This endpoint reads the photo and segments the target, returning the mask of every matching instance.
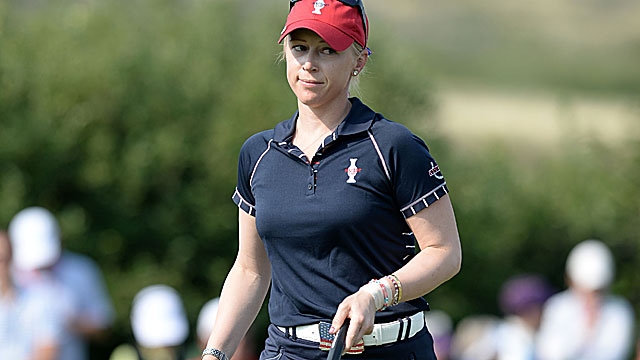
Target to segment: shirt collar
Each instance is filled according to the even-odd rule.
[[[335,132],[338,137],[367,131],[370,127],[377,114],[367,106],[362,103],[358,98],[354,97],[348,100],[352,102],[352,107],[344,120],[340,123]],[[295,130],[295,125],[298,115],[298,111],[296,111],[293,116],[289,119],[277,124],[274,130],[274,141],[279,143],[288,141],[292,137]]]

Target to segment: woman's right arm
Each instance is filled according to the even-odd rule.
[[[230,359],[236,350],[241,340],[255,319],[265,298],[271,279],[270,264],[262,241],[257,232],[255,218],[239,209],[239,248],[237,257],[234,264],[227,277],[221,294],[214,328],[208,340],[207,347],[222,350]],[[207,355],[203,360],[216,360],[215,356]]]

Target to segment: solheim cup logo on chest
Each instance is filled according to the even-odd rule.
[[[348,176],[347,183],[356,183],[355,177],[362,169],[357,167],[356,162],[359,159],[355,158],[350,158],[350,165],[348,168],[344,169]]]
[[[322,0],[319,0],[314,2],[314,11],[312,11],[313,14],[317,14],[321,15],[323,14],[319,11],[323,8],[328,5]]]

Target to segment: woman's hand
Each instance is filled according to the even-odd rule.
[[[362,290],[359,291],[345,298],[338,307],[336,314],[333,319],[330,333],[335,334],[342,325],[347,317],[351,320],[346,337],[344,353],[359,342],[365,334],[370,334],[373,330],[376,311],[373,296]]]

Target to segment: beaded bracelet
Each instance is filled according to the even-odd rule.
[[[394,290],[388,284],[380,279],[372,279],[366,284],[360,288],[371,295],[374,300],[374,305],[377,311],[383,310],[392,305],[393,297],[388,296]]]
[[[394,288],[396,285],[398,288],[397,290],[398,296],[396,304],[400,302],[402,299],[402,284],[398,278],[395,274],[391,274],[390,277],[394,280],[395,280],[394,284]]]
[[[382,308],[379,310],[383,310],[387,308],[390,304],[390,300],[388,294],[387,289],[385,285],[382,281],[378,280],[375,280],[374,282],[379,285],[382,291],[383,296],[384,300]]]
[[[394,291],[394,295],[392,305],[396,305],[399,303],[400,297],[400,290],[399,283],[395,277],[391,275],[387,275],[385,278],[389,280],[389,282],[393,285]]]

